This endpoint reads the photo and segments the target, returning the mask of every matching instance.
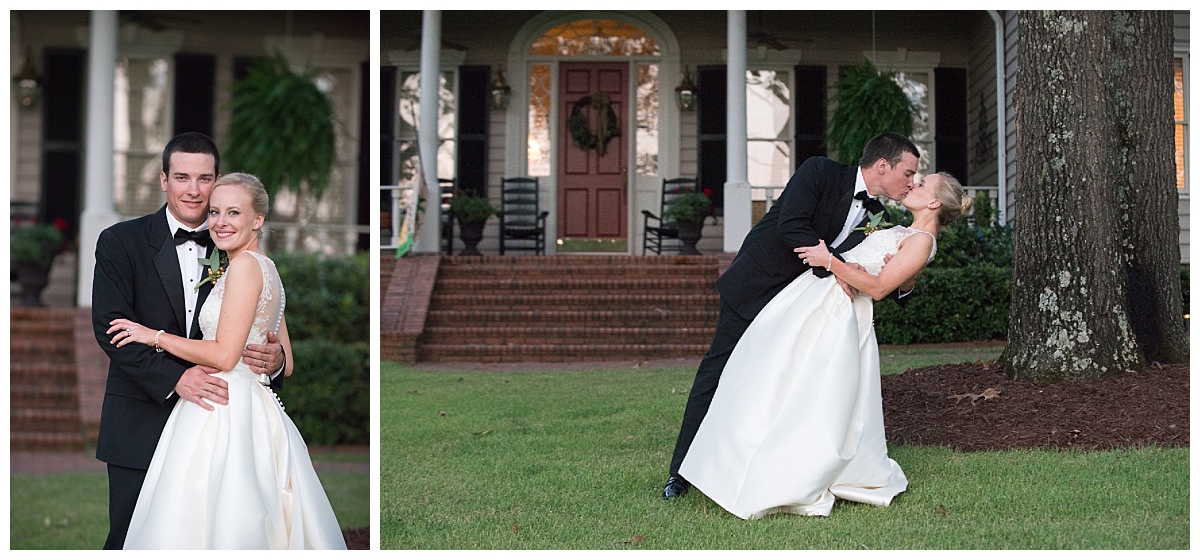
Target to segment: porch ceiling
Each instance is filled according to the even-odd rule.
[[[961,50],[982,25],[992,25],[986,11],[750,11],[746,14],[749,29],[761,27],[795,49],[827,49],[834,45],[842,47],[850,40],[861,42],[864,50],[871,49],[872,17],[874,13],[875,47],[880,50],[910,49],[915,50]],[[441,12],[443,41],[467,47],[469,59],[472,51],[492,52],[506,50],[516,30],[539,11],[496,11],[454,10]],[[722,49],[726,38],[726,11],[696,11],[653,11],[679,34],[685,49]],[[417,10],[385,11],[380,12],[380,37],[382,50],[404,50],[418,45],[423,13]]]

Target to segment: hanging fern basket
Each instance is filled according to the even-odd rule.
[[[336,157],[333,107],[328,97],[315,84],[316,71],[295,72],[280,53],[271,58],[262,60],[251,69],[246,77],[234,84],[228,145],[223,151],[224,168],[229,171],[242,171],[256,175],[273,198],[282,185],[295,194],[305,193],[317,199],[321,198],[329,184]]]
[[[831,119],[826,137],[826,146],[831,158],[846,164],[853,165],[858,163],[864,146],[871,137],[884,132],[894,132],[910,137],[913,130],[914,108],[906,93],[896,81],[895,72],[879,72],[869,60],[864,59],[862,63],[848,69],[837,85],[833,100],[836,105]]]

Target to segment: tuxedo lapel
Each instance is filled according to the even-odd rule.
[[[183,283],[177,252],[170,232],[167,223],[164,206],[152,219],[148,244],[154,252],[154,263],[173,312],[177,320],[178,332],[187,333],[185,302],[182,291]]]

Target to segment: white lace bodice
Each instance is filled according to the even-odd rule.
[[[897,252],[902,241],[915,234],[928,234],[928,232],[904,226],[898,226],[887,229],[876,231],[855,247],[843,254],[845,261],[861,264],[869,272],[873,275],[879,275],[884,265],[884,256],[889,254],[893,255]],[[937,244],[934,236],[934,244],[927,261],[931,262],[936,254]]]
[[[285,294],[276,267],[272,260],[265,256],[251,251],[244,251],[259,260],[263,276],[263,283],[253,321],[246,344],[265,344],[267,332],[278,332],[282,320],[285,304]],[[216,283],[200,311],[199,322],[205,340],[215,340],[225,289],[225,276],[222,276]]]

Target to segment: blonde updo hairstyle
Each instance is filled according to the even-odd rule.
[[[264,220],[264,226],[258,230],[257,235],[261,240],[269,209],[269,196],[261,182],[257,177],[251,174],[242,172],[234,172],[219,177],[215,183],[211,192],[224,185],[236,185],[241,187],[250,195],[252,203],[252,210],[258,215],[262,215]]]
[[[940,178],[935,197],[941,204],[938,210],[938,219],[939,227],[945,227],[960,217],[968,214],[973,203],[973,199],[965,194],[965,191],[959,181],[947,172],[934,173]]]

